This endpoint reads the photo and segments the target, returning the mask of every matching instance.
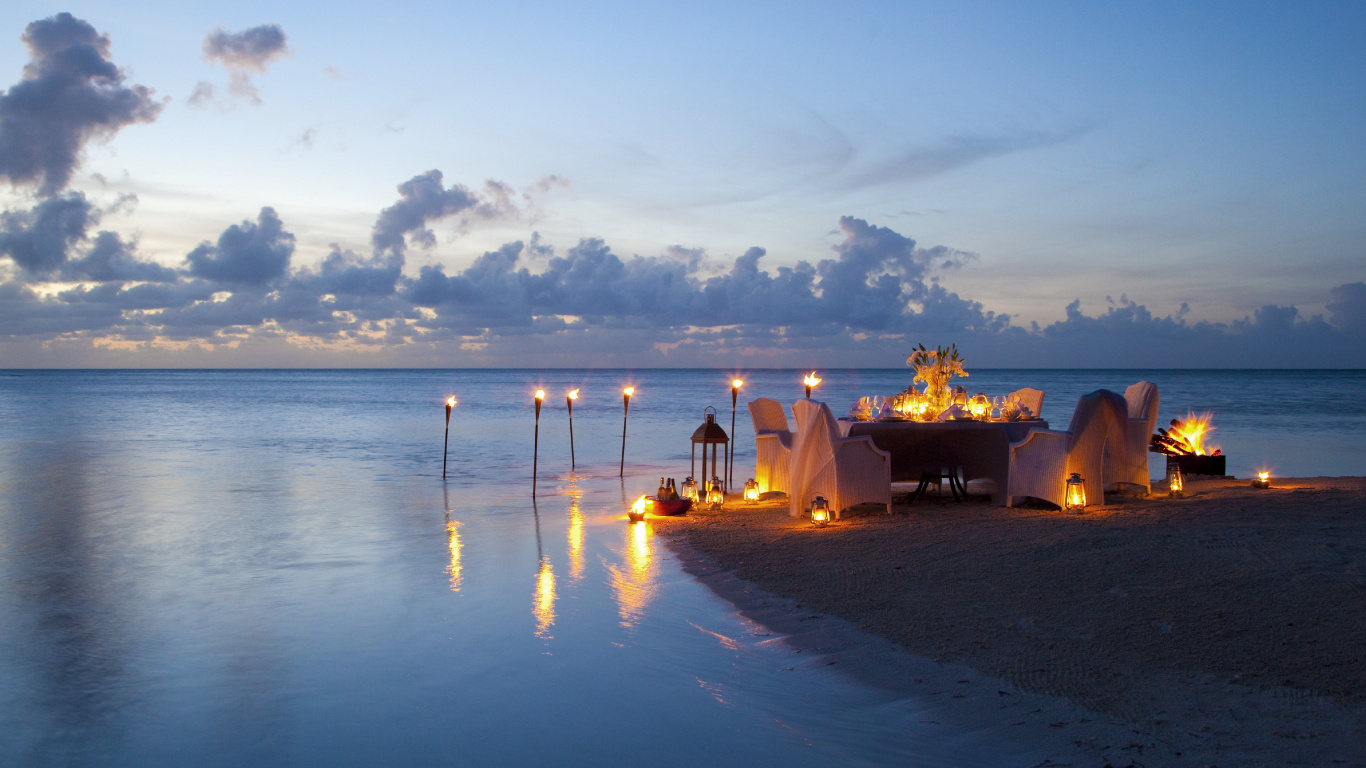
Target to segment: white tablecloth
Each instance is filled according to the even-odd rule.
[[[891,454],[891,474],[893,482],[918,482],[924,471],[936,472],[946,468],[961,468],[964,480],[991,479],[995,486],[992,492],[993,504],[1006,504],[1009,473],[1009,444],[1025,439],[1031,429],[1047,429],[1048,423],[1042,420],[1011,422],[870,422],[839,420],[839,428],[843,437],[869,436],[877,447]]]

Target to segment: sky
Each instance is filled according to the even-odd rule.
[[[1366,6],[1356,3],[547,3],[10,3],[0,8],[0,367],[779,367],[900,366],[915,345],[957,344],[971,367],[1366,367]]]

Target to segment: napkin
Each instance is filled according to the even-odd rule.
[[[948,421],[957,419],[970,418],[970,412],[958,405],[953,405],[939,414],[937,421]]]

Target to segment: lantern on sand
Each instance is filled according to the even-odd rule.
[[[725,431],[716,421],[716,409],[709,405],[704,411],[704,423],[698,427],[691,438],[693,454],[692,470],[696,471],[696,449],[699,443],[702,447],[702,471],[700,475],[703,480],[703,493],[707,491],[706,485],[707,471],[707,447],[711,446],[711,463],[713,475],[719,474],[722,466],[717,460],[717,446],[724,446],[728,458],[729,450],[729,438]]]
[[[1253,482],[1253,487],[1261,489],[1267,489],[1271,488],[1270,481],[1270,473],[1267,471],[1261,471]]]
[[[754,478],[749,478],[744,485],[744,492],[743,497],[746,502],[752,504],[758,500],[759,496],[759,488],[758,484]]]
[[[1085,481],[1079,473],[1072,473],[1066,482],[1065,504],[1064,509],[1069,514],[1077,515],[1084,514],[1086,505]]]
[[[707,502],[712,509],[720,509],[724,502],[724,485],[718,476],[713,476],[707,495]]]
[[[1168,496],[1174,498],[1181,498],[1184,494],[1184,480],[1179,462],[1168,460],[1166,467],[1166,478],[1168,486]]]
[[[829,503],[822,495],[816,495],[813,499],[811,505],[811,520],[814,526],[819,527],[824,527],[830,522],[831,514]]]
[[[689,476],[684,481],[681,488],[681,497],[695,502],[699,501],[698,487],[693,477]]]

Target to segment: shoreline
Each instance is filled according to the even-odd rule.
[[[1280,479],[1272,491],[1253,490],[1246,481],[1214,478],[1191,482],[1185,499],[1123,497],[1076,518],[1045,510],[994,508],[980,500],[955,505],[937,497],[893,508],[899,514],[849,517],[820,531],[789,517],[782,501],[654,520],[686,571],[819,666],[831,666],[861,683],[926,704],[949,735],[971,733],[1021,747],[1021,755],[1078,765],[1182,764],[1195,765],[1366,765],[1366,588],[1366,478]]]

